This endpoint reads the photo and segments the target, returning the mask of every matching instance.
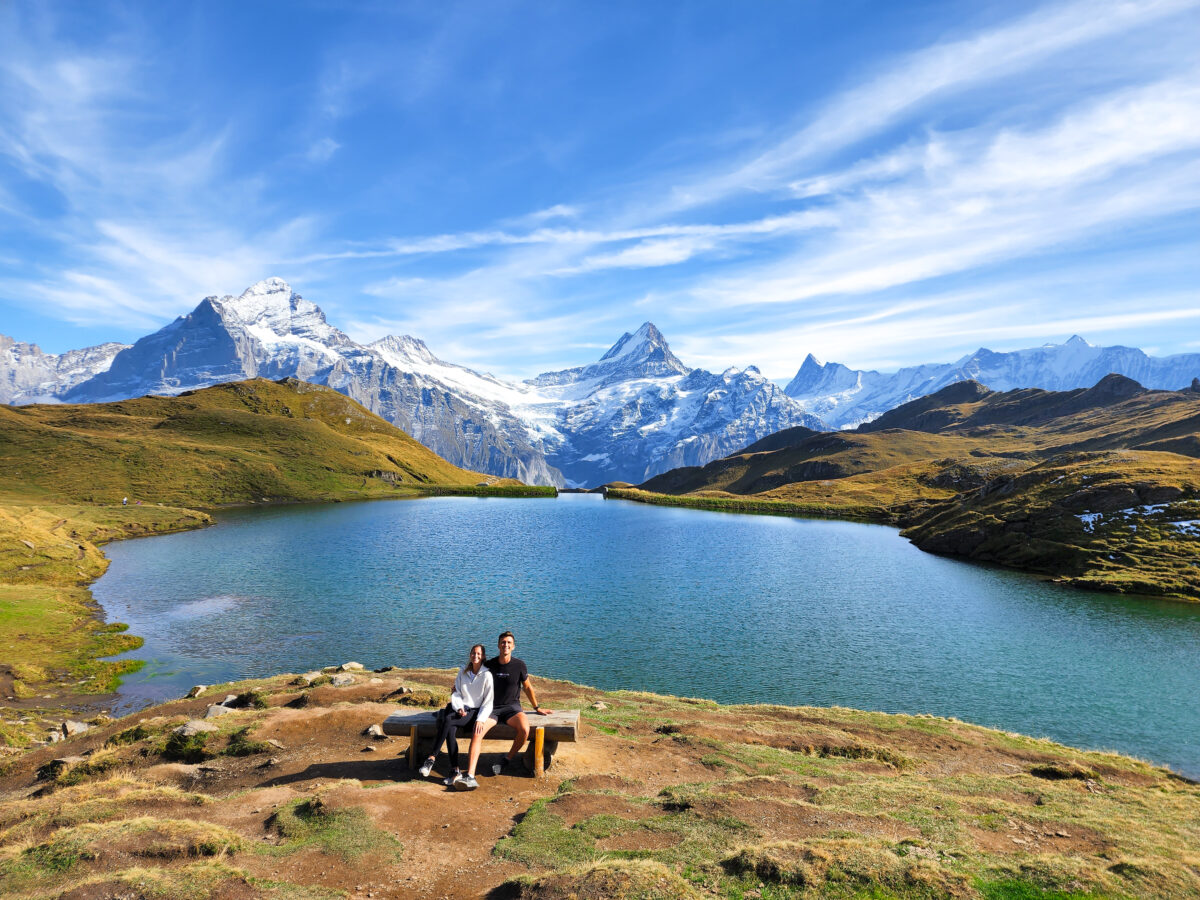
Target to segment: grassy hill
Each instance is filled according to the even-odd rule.
[[[899,524],[921,549],[989,561],[1047,574],[1089,588],[1200,600],[1200,529],[1190,524],[1200,517],[1200,391],[1147,391],[1125,377],[1110,375],[1091,388],[1057,393],[1035,389],[993,392],[973,382],[963,382],[899,407],[856,431],[828,433],[794,429],[771,436],[735,454],[702,467],[680,468],[656,477],[633,490],[609,490],[609,497],[718,509],[860,518]]]
[[[1200,896],[1200,787],[1160,768],[1111,753],[1089,752],[947,719],[807,707],[737,706],[628,691],[609,692],[540,678],[538,693],[550,707],[582,709],[581,742],[561,745],[544,780],[520,774],[483,777],[476,793],[450,793],[440,784],[445,754],[429,780],[404,767],[407,739],[373,739],[363,733],[403,703],[431,708],[443,703],[454,676],[446,670],[353,673],[345,686],[287,676],[211,687],[198,697],[163,704],[14,759],[0,773],[0,883],[7,898],[191,898],[480,897],[549,900],[617,897],[748,900],[789,898],[1071,900]],[[231,693],[242,697],[239,707],[208,721],[215,730],[186,739],[173,732]],[[507,744],[486,742],[480,771],[488,772]]]
[[[271,501],[321,500],[357,496],[392,495],[398,490],[435,485],[469,485],[497,479],[455,467],[398,429],[332,389],[289,379],[283,382],[256,380],[219,385],[173,397],[147,397],[108,404],[0,407],[0,465],[5,469],[5,492],[65,500],[111,503],[126,498],[173,505],[204,506]]]
[[[455,493],[537,496],[553,495],[555,489],[533,487],[460,469],[353,401],[331,389],[289,379],[279,383],[262,380],[225,384],[168,398],[152,397],[95,405],[0,406],[0,690],[0,745],[25,743],[38,722],[63,715],[63,706],[87,703],[77,696],[111,691],[117,677],[135,663],[102,662],[97,659],[141,646],[139,637],[124,634],[121,625],[99,623],[88,586],[108,565],[97,545],[115,539],[198,527],[213,521],[208,514],[193,508],[271,502],[317,501]]]

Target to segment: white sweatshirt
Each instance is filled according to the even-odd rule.
[[[493,707],[494,693],[492,673],[482,665],[478,674],[472,673],[465,665],[456,677],[453,692],[450,699],[453,709],[457,712],[467,708],[480,708],[477,721],[482,722],[490,716]]]

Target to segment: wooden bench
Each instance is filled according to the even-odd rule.
[[[535,777],[541,777],[551,765],[553,756],[560,742],[578,742],[579,710],[562,710],[546,715],[526,711],[530,734],[525,753],[526,768],[532,771]],[[398,712],[388,715],[382,726],[386,735],[409,737],[408,764],[411,769],[417,769],[421,760],[429,755],[419,753],[418,744],[421,739],[433,739],[437,737],[437,711]],[[512,741],[516,731],[505,723],[498,723],[485,735],[485,739]],[[459,740],[468,743],[473,733],[473,727],[458,730]],[[460,752],[465,753],[467,748],[461,745]]]

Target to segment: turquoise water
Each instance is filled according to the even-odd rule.
[[[924,554],[885,526],[662,508],[567,494],[555,500],[451,498],[262,509],[224,513],[211,529],[109,544],[110,571],[93,587],[110,620],[127,622],[147,643],[133,656],[150,662],[121,688],[123,709],[181,695],[189,686],[357,660],[370,666],[460,665],[473,641],[492,647],[500,630],[512,629],[531,672],[607,688],[633,688],[734,702],[839,705],[875,710],[944,715],[1091,748],[1121,750],[1200,777],[1200,607],[1063,589],[1031,577]]]

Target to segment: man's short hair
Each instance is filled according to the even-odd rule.
[[[515,645],[515,637],[511,631],[504,631],[499,635],[498,639],[498,643],[507,637],[512,638]]]

